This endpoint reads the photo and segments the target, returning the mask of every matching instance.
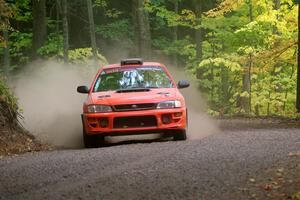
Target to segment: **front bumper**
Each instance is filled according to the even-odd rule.
[[[153,133],[157,133],[164,132],[172,130],[178,130],[178,129],[182,130],[186,128],[186,108],[178,108],[174,109],[162,109],[150,110],[134,111],[122,112],[100,113],[84,113],[82,116],[83,126],[86,133],[90,135],[100,134],[106,136],[123,135],[142,134]],[[145,126],[141,126],[129,127],[125,126],[121,128],[116,128],[116,124],[113,122],[117,118],[124,117],[129,119],[133,117],[137,118],[145,116],[153,116],[156,121],[155,125]],[[103,119],[107,120],[107,127],[101,127],[101,120]],[[163,121],[163,116],[168,116],[171,120],[167,123]]]

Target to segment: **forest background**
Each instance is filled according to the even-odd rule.
[[[298,52],[298,2],[294,0],[125,0],[78,0],[74,1],[60,0],[0,0],[1,25],[0,48],[0,67],[1,75],[0,82],[1,98],[18,108],[17,101],[12,95],[5,82],[11,76],[18,73],[22,73],[27,64],[37,59],[55,60],[70,64],[83,64],[93,59],[93,64],[109,62],[119,62],[121,58],[132,57],[141,57],[147,60],[164,60],[171,65],[188,72],[196,81],[209,106],[207,112],[214,116],[233,116],[237,115],[266,116],[280,116],[295,117],[300,109],[300,91],[299,69],[297,60]]]

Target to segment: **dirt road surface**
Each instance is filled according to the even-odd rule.
[[[94,149],[60,150],[23,155],[15,157],[5,157],[0,160],[0,199],[99,199],[262,199],[261,190],[270,190],[274,188],[259,188],[258,179],[265,176],[267,170],[280,168],[280,172],[284,173],[284,169],[297,169],[300,165],[300,157],[296,155],[300,148],[300,129],[296,128],[280,129],[271,129],[229,130],[198,140],[178,142],[173,141],[119,145],[103,148]],[[300,179],[300,171],[295,170],[291,176],[294,180]],[[257,187],[257,191],[252,189]]]

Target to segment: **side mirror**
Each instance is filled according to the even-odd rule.
[[[179,81],[177,86],[178,86],[179,89],[186,88],[190,86],[190,85],[189,81],[185,80],[180,80],[182,81]]]
[[[77,89],[78,94],[79,93],[88,94],[89,92],[89,88],[86,86],[78,86]]]

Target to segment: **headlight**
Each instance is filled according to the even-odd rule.
[[[158,103],[157,108],[158,109],[165,109],[178,108],[182,106],[180,101],[176,100],[171,100],[173,101],[166,101]]]
[[[112,110],[110,106],[104,105],[91,105],[89,106],[88,107],[88,112],[91,113],[101,113],[112,112]]]

